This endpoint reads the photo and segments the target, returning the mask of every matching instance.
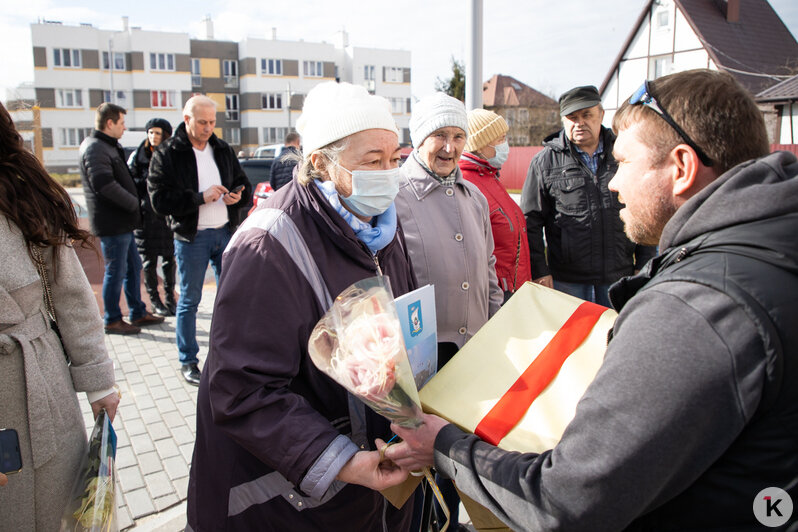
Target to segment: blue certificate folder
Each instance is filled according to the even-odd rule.
[[[395,299],[395,303],[403,334],[408,357],[414,374],[416,385],[419,390],[437,372],[437,328],[434,285],[426,285],[409,293],[403,295]]]

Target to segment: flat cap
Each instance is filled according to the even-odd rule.
[[[562,94],[559,99],[560,111],[560,116],[566,116],[576,111],[587,108],[592,107],[601,103],[601,99],[596,86],[580,86],[572,89]]]

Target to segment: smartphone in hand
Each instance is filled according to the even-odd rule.
[[[230,194],[236,194],[240,192],[245,188],[244,185],[239,185],[232,190],[227,193]]]
[[[5,474],[18,473],[22,468],[22,461],[18,435],[16,429],[0,429],[0,472]]]

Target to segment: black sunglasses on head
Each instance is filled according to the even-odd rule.
[[[708,167],[713,166],[713,161],[707,155],[687,134],[662,107],[657,100],[651,93],[649,87],[649,82],[647,79],[635,92],[629,100],[629,105],[644,105],[650,108],[666,121],[679,135],[683,139],[685,143],[693,149],[703,164]]]

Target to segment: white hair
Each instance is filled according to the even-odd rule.
[[[185,116],[194,117],[194,113],[197,107],[207,107],[212,106],[215,110],[217,106],[216,102],[212,99],[205,95],[195,95],[190,98],[186,103],[183,110],[183,115]]]

